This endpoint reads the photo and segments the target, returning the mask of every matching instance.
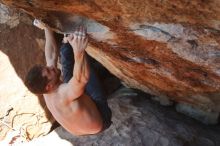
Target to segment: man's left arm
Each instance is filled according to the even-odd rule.
[[[58,57],[57,53],[58,49],[57,48],[57,44],[54,36],[54,32],[41,21],[37,19],[35,19],[33,23],[35,26],[39,28],[44,30],[45,32],[45,37],[46,41],[45,46],[45,51],[46,65],[48,66],[52,66],[57,67],[57,63]]]

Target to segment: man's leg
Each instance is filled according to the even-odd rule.
[[[111,123],[112,123],[111,119],[112,115],[111,109],[109,107],[107,102],[107,98],[104,90],[99,78],[96,73],[94,68],[90,61],[91,57],[89,55],[88,57],[88,61],[90,64],[90,78],[87,84],[86,89],[86,93],[90,95],[91,96],[93,100],[96,104],[100,112],[103,119],[103,130],[104,130],[110,127]]]
[[[95,71],[93,66],[90,61],[92,57],[88,56],[88,61],[90,64],[90,78],[86,86],[86,93],[91,96],[92,100],[96,103],[97,107],[99,110],[103,119],[104,127],[103,125],[103,130],[108,128],[111,124],[112,123],[111,120],[112,114],[107,102],[107,99],[105,93],[103,89],[100,81]],[[62,45],[60,50],[61,58],[62,69],[63,77],[63,81],[66,83],[71,79],[73,75],[74,57],[72,48],[70,44],[68,43],[66,43]]]
[[[60,49],[61,63],[62,67],[63,81],[64,83],[68,83],[68,81],[72,78],[73,74],[74,58],[73,51],[71,45],[68,43],[63,43]]]

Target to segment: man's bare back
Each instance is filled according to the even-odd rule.
[[[71,133],[75,135],[94,134],[100,132],[102,129],[102,120],[99,112],[96,106],[89,96],[85,94],[69,103],[65,101],[66,97],[62,95],[64,94],[62,90],[63,86],[67,86],[66,84],[62,84],[55,92],[48,94],[44,94],[44,98],[47,105],[47,106],[54,117],[63,127]]]

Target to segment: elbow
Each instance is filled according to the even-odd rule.
[[[89,79],[89,76],[84,76],[82,77],[77,79],[78,83],[83,84],[84,84],[84,85],[88,83]]]
[[[83,74],[77,75],[79,74],[74,74],[73,76],[75,80],[78,84],[87,84],[87,83],[89,80],[89,74]]]
[[[83,82],[87,84],[89,80],[89,75],[85,76],[84,75]]]
[[[83,82],[87,83],[89,81],[90,77],[90,73],[86,71],[86,73],[85,71],[82,77],[83,81]]]
[[[88,72],[84,74],[84,81],[87,83],[89,81],[90,77],[90,72]]]

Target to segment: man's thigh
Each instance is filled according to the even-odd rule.
[[[66,83],[72,78],[73,74],[74,59],[73,50],[70,44],[69,43],[65,43],[64,45],[63,43],[60,49],[61,64],[62,66],[63,82]]]

